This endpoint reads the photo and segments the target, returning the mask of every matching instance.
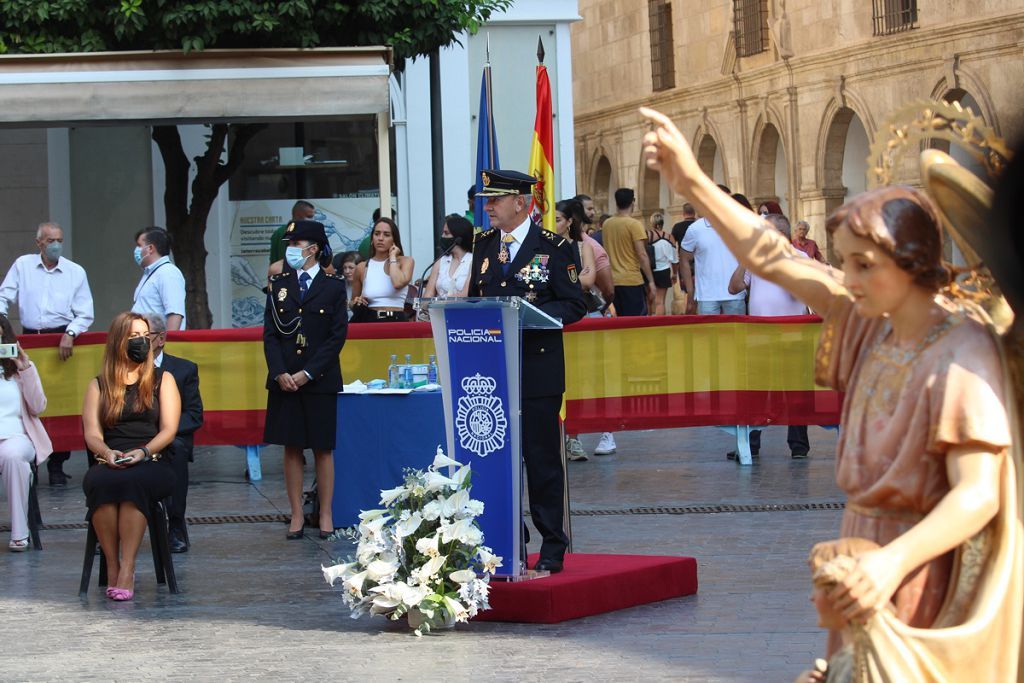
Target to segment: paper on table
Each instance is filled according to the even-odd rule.
[[[435,383],[429,383],[414,388],[413,391],[419,392],[428,391],[438,391],[442,388],[439,384]]]
[[[367,391],[367,387],[364,383],[359,380],[357,380],[349,384],[345,384],[343,387],[343,393],[364,393]]]

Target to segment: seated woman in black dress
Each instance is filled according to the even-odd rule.
[[[180,397],[173,376],[154,366],[149,341],[149,327],[144,317],[135,313],[121,313],[114,320],[108,333],[101,374],[89,383],[84,400],[83,419],[85,443],[99,465],[90,468],[83,481],[88,510],[87,518],[93,525],[106,560],[110,585],[106,595],[114,600],[129,600],[133,597],[135,561],[146,528],[151,502],[164,499],[172,493],[174,474],[169,461],[172,454],[168,450],[176,433],[181,412]]]

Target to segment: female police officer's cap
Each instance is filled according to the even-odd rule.
[[[315,221],[305,220],[291,222],[287,225],[282,239],[285,241],[300,240],[305,240],[322,244],[326,242],[325,228],[322,223]]]
[[[532,193],[532,186],[538,182],[535,177],[519,172],[494,169],[486,169],[481,172],[481,182],[482,190],[475,195],[479,197],[514,195],[523,195]]]

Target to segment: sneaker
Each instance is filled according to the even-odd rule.
[[[616,445],[613,434],[605,431],[602,435],[597,446],[594,451],[594,455],[608,455],[616,452]]]
[[[578,438],[567,437],[565,447],[566,449],[567,459],[571,461],[587,461],[588,458]]]

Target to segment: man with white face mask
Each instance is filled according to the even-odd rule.
[[[0,313],[7,315],[10,306],[17,298],[22,334],[60,334],[58,356],[64,361],[72,355],[74,342],[78,335],[88,330],[94,319],[93,300],[85,271],[82,267],[63,256],[64,235],[60,225],[48,221],[38,226],[36,236],[37,252],[18,257],[0,286]],[[48,461],[48,469],[51,486],[66,486],[67,478],[61,467],[69,456],[69,452],[54,452]]]
[[[132,312],[143,314],[155,313],[164,316],[169,331],[186,329],[185,292],[185,280],[183,274],[170,259],[171,241],[169,233],[161,227],[148,227],[136,233],[133,256],[135,261],[144,271],[133,296]]]

